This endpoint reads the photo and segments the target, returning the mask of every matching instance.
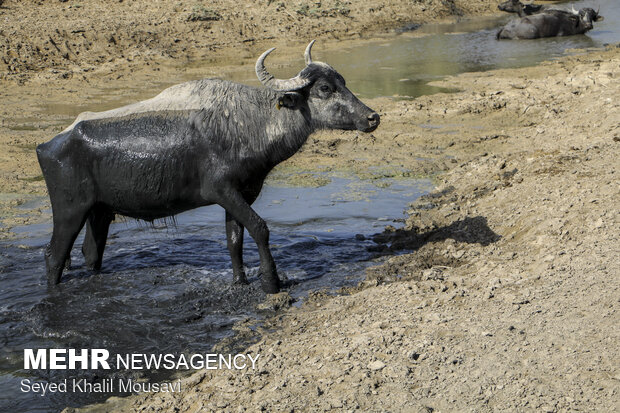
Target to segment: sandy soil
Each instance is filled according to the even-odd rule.
[[[464,92],[429,96],[407,101],[376,99],[366,102],[382,114],[382,126],[370,135],[340,132],[315,134],[299,154],[283,165],[281,170],[347,169],[364,177],[437,174],[438,190],[410,205],[405,226],[376,235],[377,251],[390,257],[386,263],[369,270],[366,282],[336,298],[318,291],[300,308],[284,309],[264,322],[259,339],[242,323],[236,340],[258,339],[247,351],[261,354],[259,371],[243,373],[199,372],[185,380],[181,396],[142,395],[94,407],[98,411],[322,411],[331,409],[373,411],[616,411],[620,409],[620,331],[619,196],[617,171],[620,134],[620,48],[614,47],[528,68],[461,75],[441,83]],[[8,1],[0,9],[4,65],[0,86],[0,188],[3,221],[12,224],[40,219],[35,212],[24,214],[13,207],[45,191],[32,149],[71,123],[74,109],[103,99],[101,89],[133,96],[201,73],[205,76],[221,73],[240,63],[250,63],[266,43],[282,41],[281,24],[290,20],[287,34],[297,52],[308,36],[355,36],[412,21],[428,21],[454,13],[493,10],[497,1],[453,1],[322,2],[321,7],[330,12],[315,18],[300,2],[287,3],[282,11],[278,2],[257,2],[262,7],[232,8],[229,1],[209,3],[223,17],[219,20],[188,22],[194,2],[128,1],[114,3],[113,17],[107,18],[101,2]],[[213,68],[180,68],[176,61],[209,55],[229,61]],[[67,113],[51,115],[44,102],[67,102]],[[271,298],[266,307],[288,306],[286,292]],[[346,14],[332,10],[344,4],[351,10]],[[420,20],[410,18],[409,8],[416,8]],[[222,343],[218,350],[227,351],[233,341]],[[368,166],[383,166],[368,176]],[[38,46],[42,56],[30,58]],[[56,32],[51,21],[65,27]],[[11,236],[5,226],[0,236]],[[135,20],[136,30],[127,29]]]
[[[30,71],[52,68],[63,70],[97,66],[107,63],[144,63],[159,58],[186,59],[194,57],[237,56],[256,42],[273,41],[284,43],[319,37],[323,39],[357,38],[364,34],[381,32],[410,23],[423,23],[448,17],[497,12],[497,0],[369,0],[362,2],[339,0],[305,1],[254,0],[249,2],[226,0],[203,1],[199,0],[168,1],[164,0],[122,0],[116,1],[86,0],[76,1],[6,0],[0,9],[0,78],[19,76]]]
[[[316,137],[292,164],[347,161],[352,148],[357,155],[372,151],[385,162],[415,171],[418,156],[439,160],[438,190],[412,204],[404,228],[390,228],[375,237],[377,250],[393,256],[384,264],[369,270],[366,282],[338,297],[315,293],[302,307],[286,310],[266,322],[263,337],[246,351],[261,354],[259,370],[247,373],[200,371],[184,381],[185,391],[180,395],[142,395],[97,406],[93,411],[323,411],[332,409],[372,411],[617,411],[620,407],[620,338],[618,306],[620,299],[620,265],[618,165],[620,133],[620,48],[570,57],[536,67],[462,75],[442,82],[442,86],[456,86],[467,92],[424,97],[408,102],[376,100],[385,122],[371,137],[342,134]],[[286,292],[272,298],[275,307],[287,302]],[[250,330],[238,325],[240,338]],[[402,248],[414,252],[396,256]]]

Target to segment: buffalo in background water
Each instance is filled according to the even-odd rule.
[[[532,15],[519,18],[511,21],[502,28],[497,34],[497,39],[532,39],[548,37],[567,36],[585,33],[593,28],[593,22],[602,21],[604,18],[591,8],[584,8],[578,11],[575,10],[567,11],[551,9]]]
[[[498,5],[498,9],[505,12],[511,13],[515,13],[522,17],[540,12],[547,9],[547,7],[543,5],[531,4],[526,4],[522,3],[518,0],[506,0],[506,1]]]

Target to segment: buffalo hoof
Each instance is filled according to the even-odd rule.
[[[47,273],[48,286],[55,286],[59,284],[61,279],[61,271],[51,271]]]
[[[85,265],[87,270],[94,272],[100,272],[102,264],[101,262],[97,262],[93,263],[86,263]]]
[[[241,273],[240,275],[235,274],[233,277],[233,285],[245,285],[249,284],[245,273]]]
[[[266,276],[263,274],[261,281],[261,286],[264,292],[268,294],[275,294],[280,292],[280,281],[277,275],[273,274],[270,276]]]

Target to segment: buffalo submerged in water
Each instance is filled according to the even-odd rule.
[[[328,64],[313,61],[311,55],[312,41],[305,50],[306,66],[292,79],[276,79],[265,69],[264,60],[274,49],[269,49],[258,58],[255,69],[258,78],[266,88],[257,88],[222,80],[208,79],[187,82],[167,89],[152,99],[105,112],[81,114],[71,126],[48,142],[37,146],[37,155],[47,185],[53,212],[53,234],[45,254],[48,283],[52,285],[59,283],[75,239],[85,224],[86,230],[82,251],[87,267],[96,270],[100,269],[110,223],[117,214],[145,220],[154,220],[206,205],[218,204],[226,210],[226,232],[235,283],[247,283],[242,254],[244,227],[258,245],[262,286],[267,293],[279,292],[280,283],[269,247],[269,231],[265,222],[251,207],[271,169],[297,152],[312,132],[322,129],[358,130],[371,133],[380,123],[379,115],[365,105],[348,90],[342,76]]]
[[[533,39],[549,37],[577,35],[586,33],[593,28],[593,23],[605,19],[599,13],[591,8],[584,8],[577,11],[575,10],[569,11],[549,9],[538,13],[527,16],[520,11],[519,15],[524,16],[511,21],[502,28],[497,34],[497,39]]]
[[[526,4],[522,3],[518,0],[506,0],[506,1],[498,5],[498,9],[505,12],[510,13],[515,13],[522,17],[538,13],[548,9],[545,5],[531,4]]]

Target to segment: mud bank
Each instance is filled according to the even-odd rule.
[[[421,1],[399,0],[353,2],[337,0],[311,1],[300,0],[290,1],[256,0],[242,4],[232,0],[203,1],[197,0],[166,1],[130,0],[113,2],[97,0],[85,0],[80,2],[24,0],[6,0],[0,7],[0,78],[15,77],[25,79],[29,72],[52,68],[62,72],[62,76],[71,76],[74,68],[94,68],[104,64],[137,66],[151,63],[158,59],[180,59],[209,58],[226,56],[234,60],[247,53],[256,42],[292,43],[317,37],[325,39],[357,38],[386,31],[412,23],[425,23],[453,17],[497,12],[497,0],[427,0]]]
[[[442,82],[442,86],[457,87],[466,92],[425,97],[410,101],[376,100],[384,121],[382,127],[366,139],[354,135],[318,136],[291,164],[296,166],[335,159],[348,161],[353,148],[363,166],[366,153],[410,171],[430,159],[439,165],[438,190],[411,205],[404,228],[390,228],[374,237],[381,250],[394,256],[383,265],[369,270],[365,283],[336,298],[314,293],[301,308],[292,308],[265,323],[263,338],[245,351],[261,355],[258,370],[250,372],[202,371],[183,381],[183,394],[141,395],[92,407],[86,411],[323,411],[333,409],[372,411],[616,411],[620,405],[619,302],[620,297],[618,160],[620,140],[620,81],[620,47],[565,58],[538,67],[462,75]],[[394,255],[403,249],[413,251],[403,255]]]

